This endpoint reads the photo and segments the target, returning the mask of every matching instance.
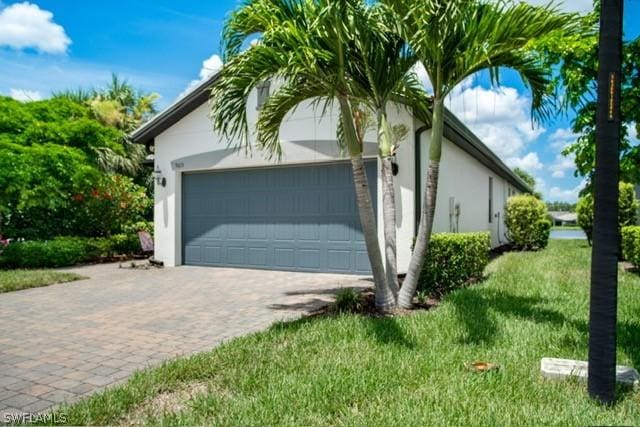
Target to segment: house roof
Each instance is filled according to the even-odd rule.
[[[203,104],[208,101],[211,87],[218,78],[221,73],[215,73],[201,82],[185,95],[179,98],[168,107],[142,125],[130,134],[130,136],[134,142],[147,145],[152,144],[155,137],[166,130],[187,115]]]
[[[148,145],[153,144],[154,138],[209,100],[211,86],[219,77],[221,73],[216,73],[201,82],[187,94],[178,99],[164,110],[132,132],[130,136],[134,142]],[[447,110],[445,116],[445,137],[478,160],[497,174],[511,182],[515,187],[524,192],[532,192],[531,188],[519,177],[468,128],[454,115]]]
[[[572,212],[560,211],[549,211],[548,213],[551,218],[557,221],[563,221],[568,222],[577,221],[577,214]]]

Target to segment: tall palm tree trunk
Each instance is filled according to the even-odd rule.
[[[392,310],[396,305],[396,299],[386,279],[379,243],[376,224],[375,215],[363,160],[361,155],[351,158],[356,196],[361,225],[363,232],[368,255],[372,270],[375,287],[375,302],[376,308],[382,311]]]
[[[359,144],[353,118],[353,112],[349,100],[339,96],[340,111],[346,145],[349,151],[351,160],[357,204],[363,233],[374,280],[375,292],[375,303],[377,310],[386,311],[395,308],[396,300],[387,283],[377,231],[376,219],[363,160],[362,155],[363,147]]]
[[[618,201],[620,118],[619,114],[622,43],[622,26],[623,0],[601,1],[601,9],[599,47],[599,65],[597,85],[596,162],[594,181],[594,216],[590,304],[588,389],[590,396],[606,404],[611,404],[615,401],[616,365],[617,282],[618,228]]]
[[[393,181],[392,158],[388,156],[381,159],[381,172],[383,204],[384,237],[385,241],[385,270],[388,285],[395,297],[399,291],[397,269],[397,255],[396,232],[396,215],[395,190]]]
[[[399,293],[398,304],[401,308],[410,308],[417,289],[419,277],[423,267],[432,232],[435,213],[438,185],[439,171],[444,125],[444,103],[442,98],[434,98],[433,105],[433,117],[429,156],[429,160],[420,221],[413,252],[405,279]]]
[[[383,221],[385,245],[385,268],[387,283],[395,299],[399,291],[397,268],[396,220],[396,207],[392,157],[392,138],[391,131],[386,113],[384,109],[378,110],[378,132],[379,148],[381,160],[381,173],[383,208]]]

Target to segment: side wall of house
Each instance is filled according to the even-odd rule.
[[[489,231],[491,235],[491,243],[493,247],[506,243],[504,216],[506,201],[510,194],[516,194],[520,192],[505,179],[499,176],[452,142],[445,138],[443,145],[434,227],[434,232],[453,232]],[[421,182],[425,182],[428,165],[428,149],[431,137],[431,131],[429,130],[421,134]],[[492,208],[490,212],[490,185],[493,185],[492,198]]]

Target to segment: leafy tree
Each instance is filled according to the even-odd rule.
[[[543,194],[535,190],[536,186],[536,182],[534,176],[522,169],[518,167],[513,169],[514,173],[524,181],[531,189],[533,195],[537,198],[541,200]]]
[[[550,83],[548,90],[562,94],[557,105],[559,112],[564,113],[570,110],[575,110],[575,117],[571,123],[572,130],[578,138],[563,151],[564,156],[575,155],[576,175],[586,177],[591,182],[594,170],[595,159],[596,82],[598,66],[598,27],[600,11],[599,2],[594,2],[594,11],[583,16],[580,21],[580,31],[570,36],[562,36],[553,33],[536,44],[535,48],[547,66],[556,70],[554,77]],[[633,134],[640,135],[640,37],[623,43],[623,57],[621,91],[622,140],[619,146],[620,152],[620,173],[623,180],[631,182],[640,182],[640,145],[633,145],[630,138]]]
[[[530,174],[524,170],[518,167],[517,167],[513,169],[513,172],[527,184],[531,189],[535,188],[536,184],[535,178]]]
[[[122,232],[133,224],[143,221],[151,212],[152,202],[146,193],[145,188],[135,184],[131,178],[120,175],[109,175],[101,178],[93,187],[77,193],[72,196],[72,204],[74,228],[75,232],[84,236],[108,236]]]
[[[427,100],[416,76],[408,72],[415,62],[403,40],[393,32],[394,22],[381,6],[373,6],[361,0],[308,2],[294,1],[256,0],[243,5],[234,13],[226,24],[224,33],[226,65],[212,91],[212,115],[214,126],[230,140],[238,141],[241,147],[250,148],[246,110],[249,92],[263,81],[271,78],[284,80],[284,84],[272,94],[261,108],[257,125],[257,147],[277,156],[281,154],[279,129],[285,115],[301,103],[308,100],[325,109],[337,104],[340,114],[337,138],[351,159],[361,222],[376,287],[376,306],[382,310],[396,306],[397,281],[395,271],[395,211],[390,162],[402,131],[388,122],[386,105],[402,96],[406,103],[413,101],[417,111],[426,110]],[[371,113],[376,117],[379,139],[379,151],[385,165],[384,174],[385,230],[388,238],[387,275],[383,266],[379,247],[373,210],[362,158],[364,135]],[[246,38],[254,34],[261,34],[260,42],[242,51]]]
[[[146,153],[145,147],[129,142],[125,137],[124,130],[97,119],[94,111],[86,101],[86,92],[78,91],[67,96],[59,95],[47,100],[30,102],[21,102],[5,97],[0,97],[0,234],[31,239],[74,234],[94,235],[109,234],[112,228],[121,226],[122,218],[112,215],[114,221],[111,225],[97,218],[113,213],[105,206],[94,209],[95,213],[92,218],[82,212],[90,208],[78,202],[77,198],[105,185],[117,173],[137,174]],[[124,188],[137,194],[140,189],[131,185]],[[140,216],[132,215],[134,220],[138,220]],[[124,176],[117,180],[128,180]]]
[[[576,208],[576,203],[572,203],[559,201],[547,201],[546,204],[549,211],[558,211],[571,212],[575,212]]]
[[[636,198],[634,186],[628,183],[620,182],[619,185],[618,211],[618,227],[620,231],[624,226],[635,225],[637,220],[638,211],[640,204]],[[590,245],[592,240],[593,230],[594,206],[593,196],[591,193],[587,193],[578,200],[576,209],[578,225],[582,228],[585,233]]]
[[[100,172],[90,164],[86,154],[79,149],[55,144],[41,144],[26,146],[4,142],[0,142],[0,233],[11,237],[36,238],[45,238],[72,233],[69,212],[74,194],[85,191],[100,179]]]
[[[433,114],[428,169],[422,213],[417,238],[409,268],[399,296],[400,307],[410,307],[415,293],[419,276],[427,250],[432,230],[435,211],[444,126],[444,101],[454,88],[468,77],[482,70],[489,70],[492,82],[498,85],[501,67],[510,68],[518,72],[524,82],[532,91],[532,111],[540,119],[548,114],[548,69],[529,50],[529,46],[535,41],[552,33],[571,31],[572,16],[557,12],[552,6],[536,7],[524,3],[492,2],[469,0],[385,0],[387,4],[397,13],[401,33],[408,42],[425,69],[433,87]]]

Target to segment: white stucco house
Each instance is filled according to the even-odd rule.
[[[217,77],[212,76],[133,133],[133,141],[153,146],[157,182],[155,188],[155,258],[166,266],[197,265],[366,274],[370,268],[359,223],[349,161],[342,156],[335,141],[337,112],[322,115],[310,104],[301,106],[289,115],[280,129],[284,156],[278,163],[255,149],[250,154],[230,148],[230,143],[214,132],[209,117],[209,89]],[[436,232],[490,231],[493,247],[505,243],[504,206],[509,195],[531,191],[499,158],[452,114],[446,116],[440,180],[434,228]],[[404,124],[410,131],[395,155],[398,168],[396,177],[398,272],[406,271],[420,211],[431,130],[402,107],[389,107],[390,121],[395,124]],[[381,206],[381,194],[378,173],[376,135],[372,130],[365,147],[368,175],[377,206]],[[269,87],[265,86],[251,94],[247,115],[251,125],[257,119],[260,103],[268,95]],[[377,208],[378,224],[382,224],[382,210]],[[381,246],[384,242],[382,227],[378,227]]]

